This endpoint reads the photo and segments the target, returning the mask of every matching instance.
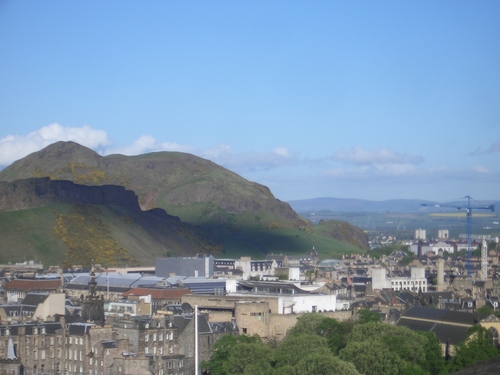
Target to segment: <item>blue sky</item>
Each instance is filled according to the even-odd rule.
[[[269,188],[281,200],[323,197],[356,198],[375,200],[416,198],[447,202],[469,195],[476,200],[500,199],[500,1],[212,1],[16,1],[0,0],[0,168],[58,140],[73,140],[102,154],[119,153],[130,155],[162,150],[188,152],[211,160]]]

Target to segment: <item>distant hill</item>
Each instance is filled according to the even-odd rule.
[[[368,250],[367,236],[359,229],[349,224],[349,230],[345,230],[345,223],[335,221],[317,226],[297,214],[288,204],[275,198],[267,187],[250,181],[212,162],[189,154],[173,152],[160,152],[135,156],[111,155],[104,157],[74,142],[57,142],[14,163],[0,172],[0,181],[4,182],[0,195],[2,221],[19,227],[0,242],[0,258],[8,259],[13,248],[22,255],[23,244],[29,244],[41,258],[55,247],[60,248],[59,258],[78,244],[79,219],[85,228],[90,227],[88,235],[93,237],[92,220],[102,223],[108,234],[100,240],[115,241],[115,250],[119,244],[125,251],[115,253],[120,262],[128,262],[127,255],[144,265],[159,254],[193,254],[197,252],[210,253],[220,257],[238,257],[246,254],[258,259],[271,251],[290,254],[307,253],[313,246],[321,254],[325,255]],[[159,216],[163,219],[157,228],[164,236],[149,228],[148,220]],[[71,229],[56,229],[62,219]],[[30,225],[24,227],[19,220],[23,217]],[[46,255],[50,262],[58,257]],[[95,244],[87,243],[89,247],[97,248]],[[35,226],[44,227],[42,232]],[[39,214],[38,221],[32,218]],[[344,230],[333,230],[340,226]],[[145,241],[140,252],[141,241]],[[18,239],[24,233],[25,239]],[[143,238],[155,238],[150,241]]]
[[[360,212],[377,212],[410,213],[428,211],[433,209],[432,205],[436,204],[443,203],[416,199],[399,199],[379,201],[375,201],[356,199],[326,198],[320,198],[288,201],[291,207],[298,213],[304,213],[314,211]],[[500,208],[500,201],[481,201],[474,204],[488,205],[493,204]],[[463,201],[451,202],[451,204],[467,204]],[[427,204],[427,207],[422,207],[422,204]],[[440,211],[445,208],[439,208]]]

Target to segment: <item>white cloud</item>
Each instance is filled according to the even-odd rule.
[[[234,153],[230,146],[223,144],[207,149],[197,149],[191,146],[167,142],[161,142],[149,135],[144,135],[136,139],[132,144],[122,147],[115,147],[111,144],[105,131],[94,129],[87,125],[80,127],[63,127],[55,122],[25,136],[13,135],[8,135],[0,140],[0,166],[6,166],[57,141],[73,141],[92,149],[103,155],[115,154],[132,155],[138,155],[152,152],[165,151],[174,151],[191,153],[210,160],[218,164],[238,172],[262,170],[267,170],[285,165],[296,165],[299,161],[297,155],[291,152],[285,147],[278,147],[272,151],[262,152],[254,152]]]
[[[267,170],[283,166],[291,165],[295,165],[299,163],[298,154],[290,152],[286,147],[279,147],[272,151],[260,152],[253,152],[233,153],[230,147],[226,145],[221,145],[216,148],[200,152],[200,156],[207,158],[220,165],[238,172],[250,171]]]
[[[147,135],[143,135],[134,141],[131,145],[123,147],[116,148],[112,147],[108,148],[105,153],[106,155],[113,154],[134,155],[138,155],[152,152],[165,151],[193,152],[193,148],[189,146],[185,146],[174,143],[166,142],[158,142],[154,137]]]
[[[474,171],[481,174],[488,174],[490,173],[489,169],[483,166],[477,165],[472,168],[473,172]]]
[[[335,152],[333,156],[333,160],[356,165],[381,164],[417,164],[423,161],[422,156],[415,156],[405,153],[398,153],[388,148],[382,148],[378,150],[368,150],[357,147],[352,147],[349,149],[342,149]]]
[[[287,148],[283,147],[279,147],[274,150],[274,152],[275,154],[280,155],[285,157],[289,157],[290,155],[290,154]]]
[[[398,153],[388,148],[383,148],[376,150],[368,150],[357,147],[353,147],[348,149],[342,149],[335,152],[332,158],[333,161],[342,164],[338,167],[326,168],[319,173],[324,178],[332,179],[355,180],[365,180],[370,179],[400,177],[407,178],[415,176],[420,173],[416,165],[422,162],[424,158],[404,153]]]
[[[87,125],[80,127],[63,127],[57,123],[53,123],[27,135],[8,135],[0,140],[0,165],[5,166],[34,152],[38,151],[51,144],[58,141],[73,141],[90,148],[97,149],[108,145],[109,141],[106,132],[102,130],[96,130]]]

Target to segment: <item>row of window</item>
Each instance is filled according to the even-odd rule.
[[[158,333],[160,334],[154,333],[151,335],[152,341],[163,341],[163,333]],[[167,340],[174,340],[174,333],[172,330],[171,332],[167,332],[165,338]],[[144,338],[146,342],[150,340],[150,334],[146,332]]]

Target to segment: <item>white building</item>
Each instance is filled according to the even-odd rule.
[[[438,256],[439,252],[443,252],[445,251],[451,254],[455,252],[455,247],[453,243],[449,243],[442,241],[441,241],[429,244],[430,251],[431,251]]]
[[[416,229],[415,232],[415,239],[418,240],[426,240],[426,230],[424,229]]]
[[[442,239],[447,240],[449,237],[449,230],[441,229],[439,230],[438,231],[438,239]]]
[[[412,267],[410,277],[393,277],[391,278],[387,277],[387,272],[385,268],[372,268],[372,289],[391,289],[395,291],[403,290],[427,292],[427,280],[425,276],[425,268]]]

